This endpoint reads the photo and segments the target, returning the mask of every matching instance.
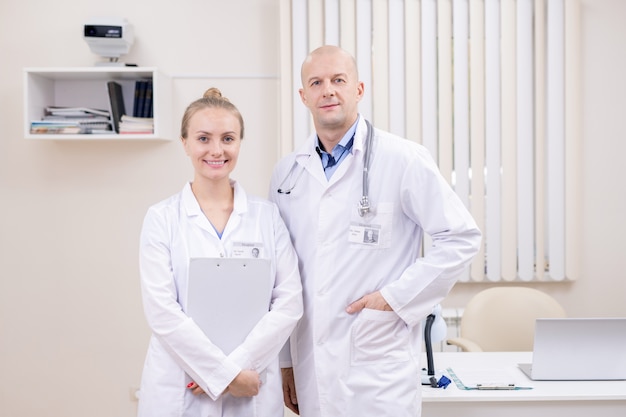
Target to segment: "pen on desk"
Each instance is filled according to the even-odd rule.
[[[515,388],[515,384],[499,385],[481,384],[477,384],[476,386],[478,390],[514,390]]]

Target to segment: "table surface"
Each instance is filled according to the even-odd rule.
[[[422,394],[424,402],[472,402],[531,401],[626,401],[626,381],[534,381],[528,378],[518,367],[518,363],[530,363],[532,359],[532,352],[434,352],[434,367],[450,378],[447,368],[456,369],[483,369],[504,370],[513,377],[516,385],[531,387],[533,389],[515,390],[471,390],[459,389],[453,380],[446,389],[423,386]]]

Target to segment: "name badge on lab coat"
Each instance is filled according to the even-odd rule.
[[[259,242],[233,242],[232,258],[265,258],[264,249],[263,243]]]
[[[348,241],[352,243],[367,246],[374,248],[389,248],[391,241],[391,228],[393,216],[393,203],[380,203],[371,214],[361,218],[356,211],[352,216],[348,234]]]

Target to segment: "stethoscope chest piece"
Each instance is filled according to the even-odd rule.
[[[359,202],[358,206],[358,210],[359,216],[364,217],[370,212],[370,206],[368,197],[364,195]]]

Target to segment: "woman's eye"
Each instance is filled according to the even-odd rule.
[[[225,138],[224,136],[224,142],[228,142],[227,143],[234,141],[234,138],[230,136],[226,136]]]

